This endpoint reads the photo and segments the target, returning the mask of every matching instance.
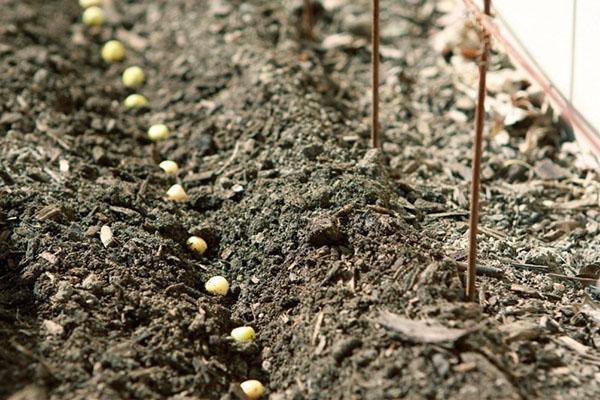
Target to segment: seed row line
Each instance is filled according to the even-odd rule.
[[[104,24],[106,19],[101,0],[79,0],[79,4],[84,10],[82,14],[82,22],[87,26],[99,28]],[[101,48],[101,58],[108,63],[120,63],[126,59],[126,48],[120,41],[112,39],[106,42]],[[123,85],[131,89],[139,89],[146,81],[145,73],[142,67],[135,65],[124,69],[121,78]],[[205,289],[209,294],[217,296],[226,296],[229,292],[229,283],[224,276],[214,276],[205,283]],[[241,382],[240,387],[249,400],[256,400],[263,396],[265,389],[261,382],[257,380],[252,379]],[[242,343],[253,341],[256,337],[256,331],[250,326],[242,326],[233,329],[230,335],[235,342]],[[167,139],[170,135],[170,130],[165,124],[159,123],[149,127],[147,131],[148,139],[155,143]],[[126,108],[149,107],[149,100],[143,95],[136,92],[127,96],[123,103]],[[177,202],[187,202],[188,197],[183,187],[179,184],[174,184],[166,192],[166,199]],[[203,238],[196,236],[190,236],[187,241],[188,248],[199,255],[203,255],[208,247],[206,242]],[[167,174],[176,175],[180,169],[175,161],[165,160],[159,163],[159,167]]]

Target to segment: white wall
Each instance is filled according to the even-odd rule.
[[[574,0],[494,0],[493,4],[498,16],[506,25],[538,66],[555,85],[566,98],[570,97],[572,44],[573,36],[573,20]]]
[[[493,0],[494,8],[497,16],[504,24],[538,67],[562,94],[565,99],[569,100],[596,131],[600,131],[600,0]]]
[[[595,127],[596,131],[600,132],[600,0],[577,0],[576,6],[575,53],[573,103],[583,116]]]

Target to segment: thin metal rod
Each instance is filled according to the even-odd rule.
[[[314,39],[313,32],[313,17],[312,0],[303,0],[303,29],[305,37],[310,40]]]
[[[379,0],[373,0],[372,5],[372,75],[372,102],[371,125],[371,143],[372,147],[376,148],[380,147],[379,126],[379,62],[379,44],[380,40],[379,29],[379,17],[380,13]]]
[[[490,35],[488,31],[483,29],[483,48],[479,65],[479,77],[478,100],[475,125],[475,139],[473,145],[472,178],[470,201],[469,232],[469,243],[466,296],[468,301],[473,301],[475,297],[475,292],[477,245],[477,235],[479,216],[479,203],[480,177],[483,137],[483,130],[485,111],[484,107],[486,91],[486,75],[488,64],[490,45]],[[491,0],[484,0],[484,13],[489,16],[491,13]]]
[[[575,70],[576,60],[577,26],[577,0],[574,0],[573,3],[572,15],[571,50],[570,76],[569,95],[569,102],[573,102],[573,98],[575,81]]]

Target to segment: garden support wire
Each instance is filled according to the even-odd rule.
[[[307,40],[314,40],[313,31],[313,17],[312,0],[303,0],[303,22],[302,20],[304,34]]]
[[[371,34],[372,46],[372,99],[371,122],[371,144],[373,148],[380,148],[379,125],[379,43],[380,39],[379,34],[379,16],[380,12],[379,7],[379,0],[373,0],[372,5],[372,30]]]
[[[483,130],[485,111],[486,79],[490,47],[490,35],[487,29],[482,26],[483,47],[479,64],[479,77],[478,100],[475,118],[475,136],[473,144],[472,178],[471,185],[470,207],[469,220],[469,239],[466,296],[469,301],[473,301],[475,297],[475,292],[477,245],[477,235],[479,215],[479,202],[480,180],[481,161],[483,140]],[[484,0],[484,12],[487,16],[491,16],[491,0]]]

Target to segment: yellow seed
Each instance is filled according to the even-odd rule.
[[[151,126],[148,130],[148,136],[150,140],[155,141],[163,140],[167,138],[169,136],[170,132],[167,126],[163,124],[156,124]]]
[[[88,8],[83,12],[82,16],[82,20],[85,25],[92,26],[102,26],[105,21],[105,17],[104,12],[101,8],[96,6],[93,6]]]
[[[116,40],[111,40],[106,42],[102,49],[101,54],[102,58],[107,62],[115,62],[122,61],[125,57],[125,49],[122,43]]]
[[[185,191],[181,185],[177,184],[176,184],[172,186],[171,186],[166,193],[167,197],[171,200],[175,201],[176,202],[182,202],[187,201],[188,197]]]
[[[143,83],[145,79],[145,75],[143,70],[138,66],[133,66],[126,68],[122,75],[122,81],[126,87],[135,87],[139,86]]]
[[[232,330],[231,333],[231,337],[237,342],[248,342],[254,340],[256,335],[255,331],[252,327],[246,326],[242,326],[244,327],[239,327]]]
[[[102,4],[102,0],[79,0],[79,3],[82,8],[87,8],[97,6],[101,6]]]
[[[240,384],[242,390],[248,398],[250,400],[256,400],[263,396],[265,391],[264,387],[260,381],[256,380],[247,380]]]
[[[146,97],[142,95],[138,94],[130,94],[124,101],[124,103],[125,107],[130,108],[134,108],[138,107],[147,106],[149,103]]]
[[[207,243],[201,238],[196,236],[192,236],[187,240],[187,244],[191,250],[198,253],[202,255],[206,252],[207,248]]]
[[[224,296],[228,294],[229,288],[229,284],[226,278],[219,276],[214,276],[208,280],[205,284],[205,288],[208,293],[215,295]]]
[[[178,166],[176,162],[169,160],[163,160],[159,165],[159,166],[162,170],[168,174],[176,174],[178,171]]]

